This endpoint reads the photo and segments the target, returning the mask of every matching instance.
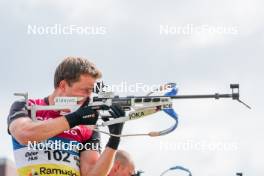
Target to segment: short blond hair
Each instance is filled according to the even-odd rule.
[[[119,161],[121,165],[125,166],[129,164],[135,165],[134,164],[134,163],[129,153],[123,150],[117,150],[115,157],[115,161]]]

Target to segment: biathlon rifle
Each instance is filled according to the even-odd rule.
[[[155,90],[149,93],[145,96],[132,96],[122,97],[116,96],[111,92],[103,91],[102,86],[99,90],[97,85],[94,90],[95,96],[92,97],[87,105],[98,111],[101,119],[104,120],[98,120],[96,126],[93,130],[97,131],[113,136],[123,137],[130,136],[139,136],[148,135],[153,137],[165,135],[170,133],[176,129],[178,125],[178,116],[173,107],[173,100],[182,99],[199,99],[210,98],[215,99],[230,98],[236,100],[244,105],[251,110],[251,107],[242,101],[240,99],[239,88],[239,84],[229,84],[232,92],[228,94],[221,94],[217,93],[213,94],[195,95],[177,95],[178,91],[175,83],[168,83],[161,86]],[[148,133],[138,134],[115,135],[104,131],[100,131],[99,128],[102,127],[118,123],[121,123],[132,120],[140,119],[153,114],[160,111],[163,111],[173,119],[175,123],[168,128],[164,130],[158,131],[153,131]],[[69,110],[72,112],[76,110],[81,106],[76,103],[82,98],[78,97],[55,97],[55,104],[46,106],[33,104],[29,106],[28,99],[28,93],[16,93],[13,95],[19,96],[23,96],[25,100],[27,105],[27,109],[30,110],[33,121],[36,120],[36,112],[42,110]],[[114,118],[107,112],[105,107],[109,107],[114,104],[116,104],[122,107],[122,108],[126,113],[125,117]],[[162,95],[152,95],[158,92],[159,94],[160,92],[165,93]],[[101,81],[98,85],[100,84],[102,85]]]

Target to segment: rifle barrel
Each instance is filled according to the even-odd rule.
[[[196,95],[181,95],[171,96],[172,99],[193,99],[208,98],[213,98],[217,99],[222,98],[233,98],[234,96],[234,94],[221,94],[215,93],[217,94],[212,94]]]

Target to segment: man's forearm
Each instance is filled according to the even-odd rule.
[[[10,128],[9,127],[11,133],[19,142],[23,144],[27,144],[29,140],[30,141],[36,141],[36,142],[48,139],[49,138],[57,135],[63,132],[64,131],[69,129],[69,125],[65,117],[62,116],[57,118],[43,121],[37,121],[35,122],[30,119],[26,118],[22,119],[17,119],[20,121],[15,121],[11,123]]]
[[[93,166],[84,173],[82,173],[82,176],[107,176],[107,175],[110,171],[113,164],[116,152],[117,151],[111,148],[107,147],[105,149],[96,162]]]

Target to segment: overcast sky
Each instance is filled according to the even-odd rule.
[[[13,160],[11,139],[7,132],[6,118],[11,103],[18,98],[12,96],[14,92],[29,92],[30,97],[45,97],[53,91],[53,73],[58,63],[66,56],[81,56],[89,58],[103,71],[103,80],[108,84],[117,84],[124,80],[131,85],[140,82],[148,85],[169,82],[177,82],[179,89],[179,93],[229,93],[229,83],[240,83],[241,89],[241,99],[251,105],[253,109],[249,110],[242,105],[231,100],[190,100],[176,101],[174,106],[180,116],[179,128],[173,133],[160,138],[136,137],[123,139],[120,148],[129,151],[132,155],[138,168],[144,170],[146,176],[153,176],[158,175],[164,170],[172,166],[181,165],[190,169],[194,175],[207,176],[234,176],[236,172],[243,172],[245,176],[250,175],[263,175],[263,154],[264,140],[262,97],[264,85],[263,81],[264,17],[263,7],[264,2],[260,0],[218,0],[156,1],[144,0],[126,1],[122,0],[72,1],[59,0],[55,2],[51,0],[42,1],[28,0],[15,2],[4,0],[0,0],[0,19],[1,23],[0,34],[1,63],[0,68],[1,90],[0,113],[2,118],[1,133],[0,157],[6,157]],[[151,117],[126,124],[124,133],[146,132],[168,127],[173,121],[161,113]],[[51,34],[47,27],[57,26],[65,27],[73,25],[83,28],[87,27],[91,29],[88,34]],[[218,144],[227,146],[225,150],[210,148],[197,149],[193,148],[177,148],[180,144],[193,145],[198,143],[207,144],[213,146]],[[28,27],[36,26],[40,32],[36,34],[29,33]],[[166,175],[185,175],[181,172],[172,173]],[[43,27],[47,29],[48,33],[41,33]],[[168,33],[160,30],[167,27]],[[104,144],[108,138],[103,136]],[[132,95],[128,92],[123,94]]]

